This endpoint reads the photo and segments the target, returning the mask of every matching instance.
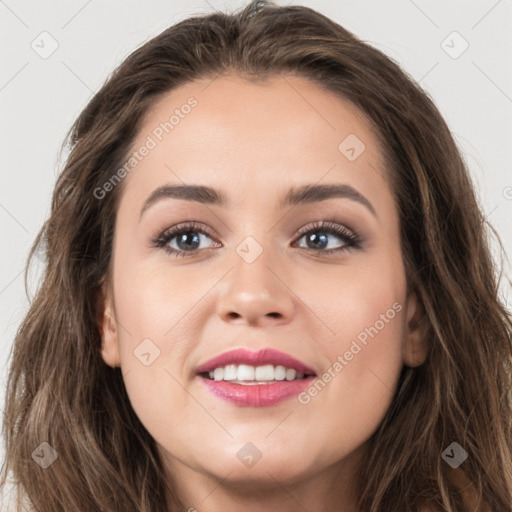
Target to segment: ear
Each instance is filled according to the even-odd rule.
[[[115,314],[112,297],[111,288],[105,281],[98,290],[97,299],[97,324],[101,339],[101,355],[105,363],[113,368],[120,367],[119,344],[117,327],[115,319]]]
[[[406,321],[403,345],[403,356],[404,364],[409,367],[416,367],[423,364],[428,354],[428,319],[422,304],[418,299],[416,292],[411,291],[407,297],[406,306]]]

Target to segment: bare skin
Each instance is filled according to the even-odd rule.
[[[419,366],[428,354],[421,312],[415,293],[407,294],[399,233],[399,220],[376,137],[366,119],[355,107],[302,78],[286,75],[258,85],[232,75],[189,83],[167,94],[148,112],[133,148],[140,148],[160,124],[192,97],[198,102],[126,177],[116,219],[112,287],[104,287],[102,329],[104,362],[122,368],[127,391],[136,414],[158,444],[172,484],[185,505],[200,512],[236,511],[261,512],[331,511],[356,512],[357,483],[353,475],[364,459],[368,439],[377,429],[389,407],[403,366]],[[195,374],[198,365],[227,350],[241,347],[278,349],[310,365],[319,377],[330,372],[331,378],[321,392],[300,402],[296,396],[269,407],[238,407],[211,394]],[[147,197],[158,187],[168,184],[199,184],[222,190],[229,203],[223,206],[167,197],[155,202],[140,214]],[[308,184],[349,184],[372,206],[348,197],[334,197],[327,200],[281,207],[280,200],[291,188]],[[180,242],[181,234],[168,241],[170,248],[189,252],[178,259],[150,241],[172,226],[194,220],[207,231],[190,230],[200,239],[195,250]],[[327,232],[324,245],[314,245],[301,229],[323,220],[339,225],[358,237],[360,245],[351,247],[345,238]],[[255,444],[262,457],[249,468],[236,455],[248,443]],[[355,134],[366,147],[353,161],[354,152],[337,148],[349,134]],[[145,338],[152,340],[145,350],[158,355],[147,367],[133,353]],[[253,237],[249,251],[263,251],[250,264],[236,251],[248,237]],[[377,331],[352,357],[345,355],[372,325]],[[333,365],[341,356],[345,363],[340,371]],[[343,249],[328,256],[328,250]]]

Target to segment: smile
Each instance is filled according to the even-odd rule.
[[[268,348],[256,352],[245,349],[237,349],[226,352],[214,358],[199,366],[196,371],[198,377],[209,392],[216,396],[237,406],[256,407],[263,407],[277,404],[293,396],[297,395],[310,385],[316,377],[315,371],[297,359],[289,355],[273,349]]]

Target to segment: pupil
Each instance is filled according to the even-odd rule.
[[[178,245],[182,246],[182,244],[185,244],[185,248],[190,248],[187,244],[186,240],[187,240],[189,236],[192,232],[188,232],[182,234],[178,242]],[[194,239],[195,247],[191,247],[193,248],[196,248],[199,243],[199,237],[196,235],[192,237]]]
[[[311,234],[308,240],[314,244],[318,243],[319,240],[321,240],[320,244],[323,246],[321,247],[325,247],[327,243],[327,238],[325,234],[318,236],[315,234]],[[322,244],[322,241],[323,242],[325,243]]]

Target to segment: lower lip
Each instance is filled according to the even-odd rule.
[[[237,406],[254,407],[264,407],[274,405],[300,393],[306,389],[314,381],[315,377],[311,376],[303,379],[290,381],[277,381],[267,384],[257,384],[247,385],[232,383],[228,381],[216,381],[200,376],[199,377],[209,391],[216,396]]]

